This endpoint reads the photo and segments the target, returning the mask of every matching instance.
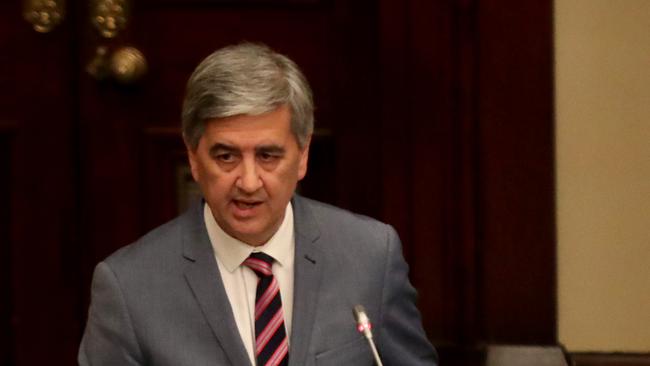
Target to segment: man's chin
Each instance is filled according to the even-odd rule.
[[[260,228],[256,225],[236,225],[231,227],[232,231],[230,235],[243,242],[249,245],[256,246],[262,245],[268,241],[272,235],[270,235],[264,230]]]

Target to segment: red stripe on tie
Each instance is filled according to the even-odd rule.
[[[263,330],[256,339],[256,353],[258,354],[262,352],[266,346],[269,341],[276,332],[280,326],[284,324],[283,318],[283,314],[282,309],[279,309]]]
[[[288,353],[288,342],[287,338],[285,338],[273,354],[268,361],[265,366],[276,366],[280,364]]]
[[[255,308],[255,319],[257,320],[264,312],[279,291],[279,287],[278,282],[274,277],[271,283],[263,295],[257,300]]]

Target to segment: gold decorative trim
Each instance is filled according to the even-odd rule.
[[[65,0],[25,0],[23,14],[25,20],[32,24],[34,30],[40,33],[46,33],[51,31],[62,22],[65,16]]]
[[[128,2],[125,0],[94,0],[92,4],[91,13],[91,21],[102,37],[110,39],[116,37],[118,33],[126,27],[128,16]]]

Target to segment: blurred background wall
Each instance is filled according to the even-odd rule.
[[[559,340],[571,351],[609,351],[650,352],[650,199],[650,2],[643,0],[555,0],[556,151],[557,183]]]

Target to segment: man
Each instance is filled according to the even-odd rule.
[[[357,331],[352,310],[356,305],[363,305],[372,321],[377,347],[385,365],[436,365],[437,355],[425,336],[415,302],[416,293],[408,281],[408,268],[402,256],[399,239],[391,226],[295,195],[296,184],[306,175],[310,140],[313,129],[313,105],[310,88],[294,62],[262,45],[242,44],[217,50],[199,65],[189,80],[183,110],[183,132],[193,176],[200,187],[205,201],[178,218],[150,232],[135,243],[119,250],[96,267],[87,326],[79,352],[80,365],[234,365],[372,365],[374,356],[364,337]]]

